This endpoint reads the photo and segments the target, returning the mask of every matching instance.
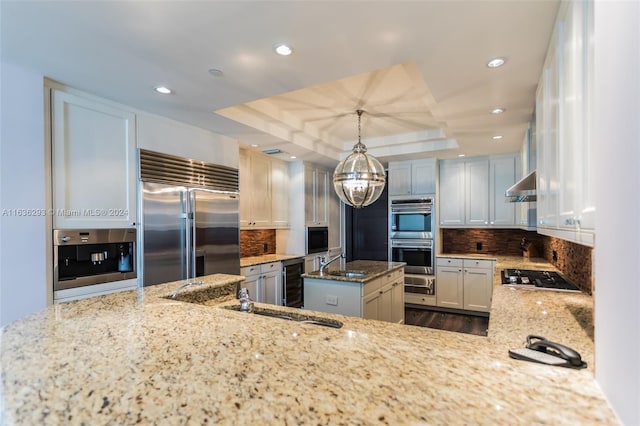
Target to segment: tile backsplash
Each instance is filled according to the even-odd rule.
[[[266,229],[264,230],[240,230],[240,253],[241,257],[258,256],[266,254],[276,254],[276,229]]]
[[[560,270],[562,274],[580,288],[585,293],[592,294],[593,289],[592,272],[592,248],[552,237],[541,235],[533,231],[528,231],[513,229],[448,229],[441,229],[442,245],[442,253],[449,254],[471,254],[475,253],[492,255],[515,256],[523,255],[523,251],[520,247],[523,237],[531,244],[530,249],[531,257],[538,257],[543,258]]]

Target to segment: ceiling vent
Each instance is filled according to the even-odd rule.
[[[276,148],[269,148],[271,149],[266,149],[262,151],[264,154],[271,155],[279,154],[283,153],[280,149]]]

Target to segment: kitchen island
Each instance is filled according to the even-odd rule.
[[[4,327],[1,336],[0,424],[191,424],[215,423],[228,424],[375,424],[619,424],[593,377],[593,343],[588,324],[592,301],[589,295],[513,289],[495,284],[488,338],[324,313],[317,315],[342,321],[343,327],[338,329],[249,314],[222,308],[237,303],[231,291],[242,277],[208,276],[204,287],[185,288],[181,301],[166,298],[183,283],[177,282],[56,305]],[[579,350],[589,367],[578,371],[509,359],[508,348],[521,347],[527,334],[539,334]],[[210,306],[196,295],[212,287]],[[498,267],[513,260],[498,257]],[[268,306],[286,311],[294,309]]]

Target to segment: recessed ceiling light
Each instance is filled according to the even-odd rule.
[[[256,148],[260,145],[257,144],[251,144],[251,147]]]
[[[500,57],[499,58],[495,58],[490,60],[487,64],[487,67],[492,68],[497,68],[501,66],[505,63],[505,59]]]
[[[223,76],[223,72],[220,69],[212,68],[208,70],[208,72],[209,74],[215,77],[221,77]]]
[[[500,114],[506,111],[505,110],[504,108],[495,108],[491,110],[491,114]]]
[[[285,56],[291,55],[293,51],[293,49],[289,46],[285,44],[281,43],[280,44],[276,44],[274,47],[275,52],[280,55]]]
[[[296,159],[297,157],[292,155],[291,157],[290,155],[290,159]]]
[[[172,90],[167,87],[163,86],[158,86],[154,88],[156,92],[163,94],[171,94],[172,92]]]
[[[499,140],[503,138],[503,136],[501,135],[496,135],[491,138],[494,140]]]
[[[458,157],[465,157],[465,154],[458,154]]]

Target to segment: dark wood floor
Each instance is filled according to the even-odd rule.
[[[405,324],[445,330],[455,332],[471,334],[482,336],[487,336],[488,323],[489,317],[484,317],[460,314],[405,307]]]

